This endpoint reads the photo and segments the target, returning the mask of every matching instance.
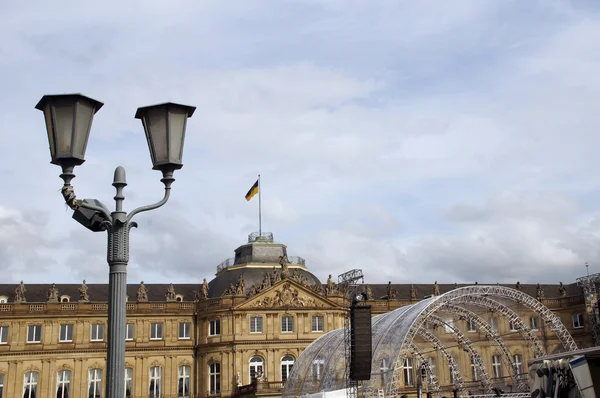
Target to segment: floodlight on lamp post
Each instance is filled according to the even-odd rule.
[[[174,171],[182,167],[182,153],[187,120],[193,114],[195,107],[170,103],[138,108],[135,117],[141,119],[149,148],[154,169],[162,172],[165,191],[163,199],[154,204],[137,208],[128,213],[123,210],[123,189],[127,185],[124,167],[118,166],[114,173],[113,185],[116,189],[115,202],[115,211],[111,212],[100,201],[93,199],[77,200],[71,181],[75,177],[74,167],[84,163],[87,144],[94,115],[104,104],[80,94],[44,95],[35,108],[44,112],[52,163],[58,165],[63,169],[60,175],[64,182],[61,192],[68,206],[74,211],[73,218],[92,231],[108,231],[107,257],[109,268],[108,332],[106,392],[107,398],[122,398],[125,394],[126,285],[126,273],[129,256],[129,229],[138,225],[131,219],[138,213],[155,209],[165,204],[169,197]]]

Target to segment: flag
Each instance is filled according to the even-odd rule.
[[[257,180],[253,185],[248,192],[245,197],[248,202],[254,195],[256,195],[259,191],[259,181]]]

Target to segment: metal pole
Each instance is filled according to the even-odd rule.
[[[261,217],[261,196],[260,177],[260,173],[258,176],[258,182],[259,200],[259,237],[263,236],[262,235],[262,224]]]

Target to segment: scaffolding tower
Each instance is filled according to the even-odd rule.
[[[600,346],[600,317],[598,303],[599,298],[598,295],[600,280],[600,273],[584,276],[576,279],[579,286],[583,288],[588,319],[593,340],[595,346]],[[586,267],[588,266],[586,262]]]

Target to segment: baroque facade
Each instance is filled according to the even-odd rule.
[[[248,243],[235,249],[235,257],[218,266],[215,278],[200,284],[141,284],[128,286],[126,358],[126,397],[229,397],[245,393],[277,397],[300,354],[313,341],[326,333],[343,327],[349,304],[331,278],[323,283],[308,271],[302,258],[288,257],[286,245],[273,242],[272,235],[260,236],[251,235]],[[83,284],[0,285],[0,397],[104,397],[108,285]],[[580,348],[590,347],[592,343],[582,290],[575,283],[564,285],[528,285],[519,283],[511,286],[538,299],[560,317]],[[385,313],[434,295],[439,295],[465,285],[447,284],[427,284],[403,285],[390,283],[378,285],[361,285],[361,290],[374,315]],[[451,324],[471,336],[488,365],[490,375],[499,383],[509,384],[508,371],[495,350],[485,338],[485,333],[458,316]],[[495,313],[482,314],[503,337],[523,372],[533,355],[528,342],[515,333],[512,326]],[[549,353],[559,348],[559,341],[536,316],[521,308],[513,308],[538,336]],[[429,349],[427,357],[441,385],[452,385],[452,375],[434,349]],[[403,367],[402,387],[408,392],[414,391],[418,364],[407,361]],[[457,344],[448,344],[457,359],[463,375],[472,375],[470,360]],[[442,341],[452,340],[447,326],[431,330]],[[318,364],[313,369],[314,377],[321,377]]]

